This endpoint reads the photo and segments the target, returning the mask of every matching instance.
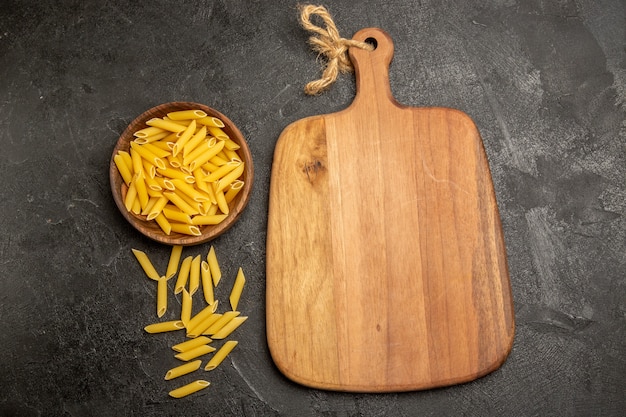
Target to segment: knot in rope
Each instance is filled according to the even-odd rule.
[[[306,5],[300,7],[300,21],[303,28],[308,31],[315,33],[308,39],[312,49],[325,58],[325,62],[322,75],[320,79],[307,83],[304,90],[306,94],[313,95],[317,95],[332,85],[336,80],[340,73],[347,73],[353,71],[353,67],[348,54],[349,47],[353,46],[372,51],[374,47],[368,43],[345,38],[341,38],[333,20],[326,8],[322,6]],[[314,15],[322,19],[325,27],[321,27],[313,23],[311,20]]]

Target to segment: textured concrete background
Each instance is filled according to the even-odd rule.
[[[359,28],[377,26],[389,31],[396,45],[390,76],[393,93],[400,102],[412,106],[449,106],[471,114],[480,129],[491,166],[506,237],[517,324],[514,347],[503,368],[472,383],[430,391],[382,395],[344,394],[307,389],[289,382],[276,371],[269,356],[264,334],[265,237],[269,178],[274,144],[285,125],[307,116],[340,110],[349,105],[355,93],[353,77],[344,75],[330,91],[316,99],[303,95],[302,86],[319,75],[319,66],[297,21],[296,1],[70,1],[47,2],[4,0],[0,5],[0,281],[0,416],[622,416],[626,407],[626,187],[626,6],[622,0],[492,0],[479,2],[428,0],[347,0],[326,2],[343,36],[351,37]],[[107,170],[114,143],[127,124],[144,110],[167,101],[198,101],[220,110],[238,124],[251,146],[256,168],[254,192],[247,210],[234,228],[214,242],[226,275],[232,277],[240,264],[249,280],[241,308],[250,318],[238,332],[239,345],[228,362],[209,375],[213,385],[202,393],[177,402],[166,395],[173,385],[162,380],[165,371],[176,364],[169,346],[180,339],[173,335],[146,335],[141,328],[154,321],[154,284],[144,277],[129,249],[143,249],[162,268],[170,249],[143,238],[126,224],[111,199]],[[209,245],[185,249],[185,254],[204,254]]]

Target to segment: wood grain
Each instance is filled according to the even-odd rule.
[[[279,370],[294,381],[315,388],[360,392],[382,392],[424,389],[470,381],[500,367],[511,349],[514,333],[514,318],[505,247],[489,167],[478,130],[470,118],[458,110],[443,108],[409,108],[396,102],[389,88],[388,69],[394,52],[391,38],[381,29],[363,29],[353,37],[359,40],[374,39],[378,47],[372,52],[351,48],[350,53],[356,72],[357,94],[351,106],[341,112],[308,118],[293,123],[284,130],[276,145],[271,177],[267,245],[267,336],[271,355]]]
[[[170,102],[153,107],[146,111],[133,120],[120,136],[113,150],[109,170],[109,175],[112,194],[118,208],[126,220],[138,231],[144,235],[162,244],[190,246],[205,243],[219,236],[228,230],[237,220],[248,203],[253,183],[254,171],[251,152],[243,135],[232,121],[223,114],[216,110],[203,104],[191,102]],[[173,232],[169,235],[165,234],[155,221],[148,221],[145,216],[137,215],[126,210],[124,203],[124,198],[127,188],[117,168],[113,159],[120,150],[128,151],[130,147],[130,141],[134,139],[133,133],[145,127],[147,121],[153,118],[162,118],[170,112],[190,109],[196,109],[204,111],[207,115],[218,118],[223,121],[225,125],[222,129],[233,141],[241,146],[237,151],[245,163],[245,167],[242,177],[245,185],[230,204],[230,211],[227,218],[217,225],[200,226],[201,236],[194,236]]]

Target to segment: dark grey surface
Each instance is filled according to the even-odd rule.
[[[432,391],[378,395],[334,393],[305,388],[289,382],[276,371],[269,356],[264,334],[265,237],[269,180],[274,144],[283,128],[302,117],[345,109],[355,95],[353,76],[344,75],[330,91],[316,98],[303,95],[302,86],[319,75],[319,67],[297,22],[296,1],[101,2],[91,1],[36,2],[5,0],[0,4],[0,215],[0,415],[5,416],[541,416],[624,416],[626,376],[625,196],[626,6],[618,0],[515,1],[345,1],[326,2],[343,36],[350,37],[360,28],[375,26],[389,31],[396,45],[390,76],[393,93],[400,102],[413,106],[449,106],[468,112],[480,129],[491,166],[506,237],[517,324],[513,351],[501,369],[472,383]],[[166,396],[174,384],[162,380],[165,371],[176,363],[169,348],[180,336],[144,334],[142,327],[154,321],[154,284],[143,276],[129,249],[143,249],[163,268],[170,249],[146,240],[127,225],[111,199],[107,170],[113,145],[126,125],[144,110],[167,101],[198,101],[220,110],[238,124],[251,146],[256,169],[254,192],[246,212],[233,229],[213,242],[228,277],[241,265],[249,278],[241,308],[250,318],[238,332],[239,345],[229,361],[209,375],[213,385],[201,394],[177,401]],[[209,247],[186,248],[185,254],[200,254]]]

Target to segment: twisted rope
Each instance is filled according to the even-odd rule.
[[[306,5],[300,7],[300,22],[303,28],[308,31],[315,34],[308,39],[312,49],[325,58],[322,76],[320,79],[307,83],[304,89],[305,93],[311,95],[317,95],[331,86],[336,80],[340,73],[348,73],[353,71],[353,67],[348,54],[349,47],[353,46],[371,51],[375,48],[368,43],[349,39],[341,38],[333,20],[326,8],[322,6]],[[325,27],[318,26],[311,21],[313,16],[317,16],[322,19]]]

